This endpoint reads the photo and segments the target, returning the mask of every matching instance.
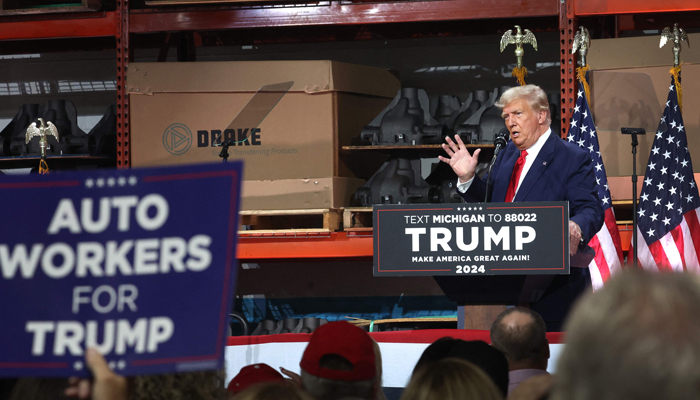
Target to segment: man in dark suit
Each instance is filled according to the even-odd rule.
[[[590,157],[586,151],[559,138],[550,128],[551,121],[547,96],[542,89],[534,85],[513,87],[503,93],[496,105],[501,109],[511,140],[499,154],[492,171],[490,200],[494,202],[529,201],[569,201],[570,215],[569,227],[571,256],[576,253],[579,245],[585,245],[600,229],[604,221],[604,212],[597,195],[596,182]],[[447,137],[443,147],[449,157],[439,157],[441,161],[449,164],[458,176],[458,191],[467,202],[485,201],[486,181],[475,175],[480,149],[475,150],[472,156],[456,134],[456,142]]]

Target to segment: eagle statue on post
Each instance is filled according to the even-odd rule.
[[[47,135],[53,135],[58,141],[59,139],[58,130],[54,124],[49,121],[45,124],[43,118],[38,118],[40,125],[38,128],[35,121],[26,129],[26,142],[28,145],[32,138],[37,136],[40,137],[40,142],[41,156],[39,172],[41,174],[48,173],[48,166],[46,163],[46,151],[48,144]]]

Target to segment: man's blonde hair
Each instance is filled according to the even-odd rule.
[[[508,103],[521,98],[526,100],[535,112],[546,111],[546,124],[551,125],[551,118],[548,98],[545,92],[539,86],[533,85],[526,85],[524,86],[517,86],[506,90],[495,104],[498,108],[503,109]]]

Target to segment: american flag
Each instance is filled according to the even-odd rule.
[[[612,274],[620,271],[622,267],[622,252],[620,236],[612,206],[612,202],[604,165],[602,160],[595,126],[582,84],[580,83],[567,140],[588,151],[593,164],[597,185],[598,195],[601,200],[601,204],[605,212],[605,223],[599,232],[590,240],[589,244],[595,251],[596,255],[589,265],[589,269],[594,290],[601,288],[605,282]]]
[[[686,134],[678,102],[676,87],[672,77],[665,109],[655,136],[646,171],[639,202],[637,235],[639,264],[645,269],[651,270],[700,271],[698,256],[700,252],[700,225],[698,221],[700,202],[697,185],[694,178],[691,160],[687,145]]]

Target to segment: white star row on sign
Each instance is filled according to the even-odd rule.
[[[121,176],[117,178],[110,177],[105,180],[104,178],[96,178],[98,179],[89,178],[85,180],[85,186],[88,188],[92,188],[96,186],[100,188],[105,186],[113,187],[117,185],[122,187],[127,185],[133,186],[137,184],[138,180],[135,176],[125,177]]]
[[[481,207],[457,207],[457,211],[468,211],[466,210],[472,211],[483,210],[483,208]]]

